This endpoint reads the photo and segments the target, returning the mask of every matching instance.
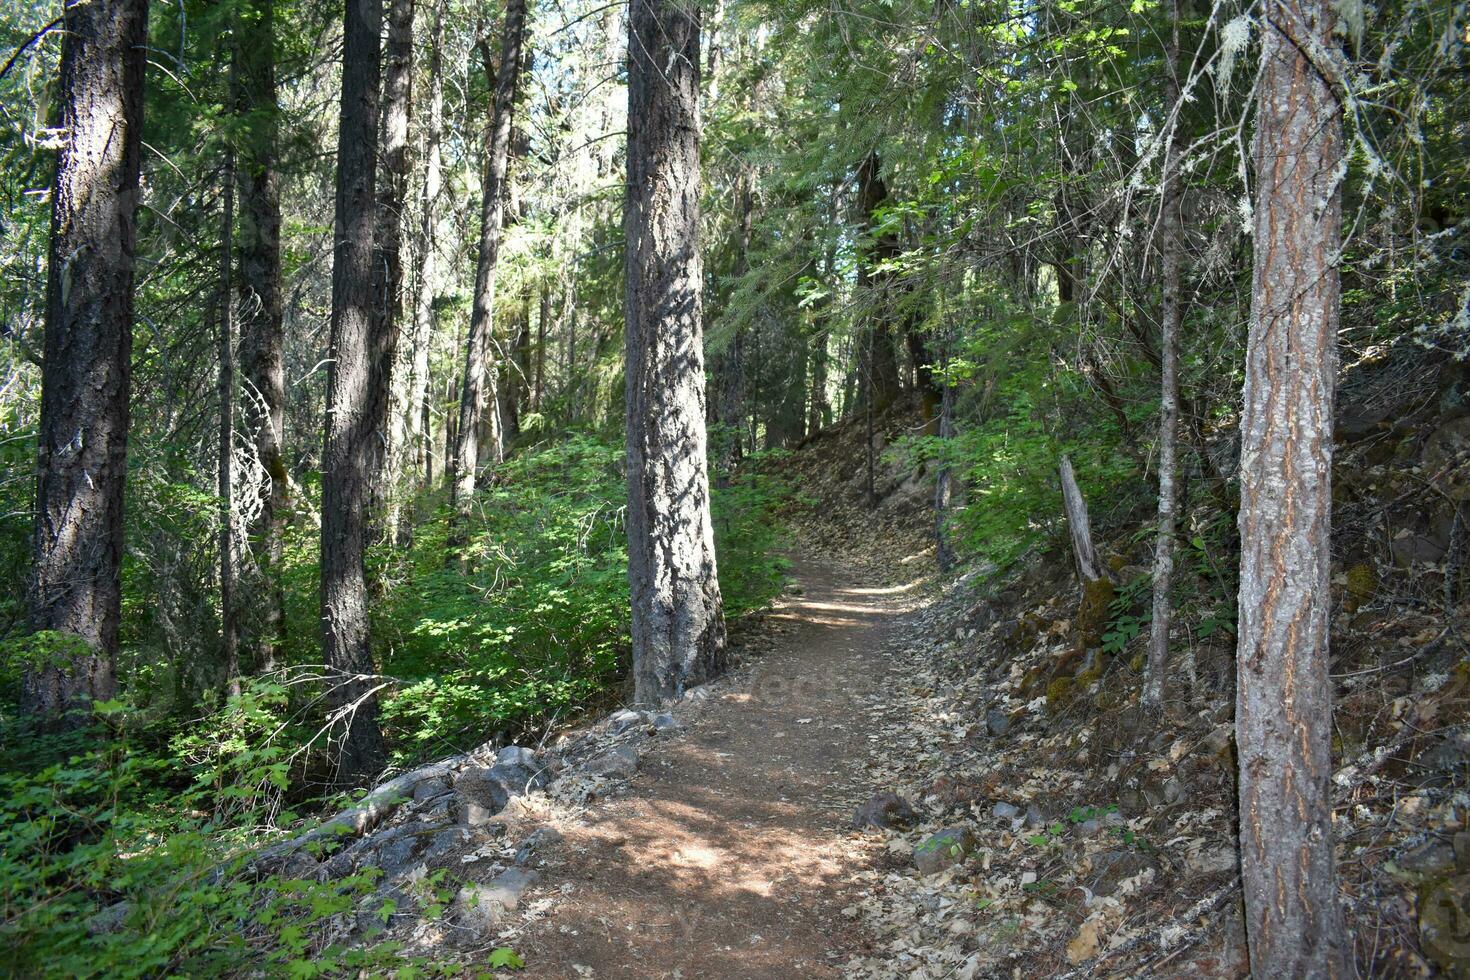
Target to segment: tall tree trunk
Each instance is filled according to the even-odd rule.
[[[436,287],[437,205],[442,185],[442,161],[441,148],[443,109],[442,47],[443,43],[443,0],[431,0],[431,20],[429,28],[429,56],[425,74],[429,87],[427,120],[424,129],[424,181],[421,194],[419,238],[417,250],[419,277],[414,309],[413,346],[408,389],[409,418],[405,451],[413,455],[426,487],[433,485],[432,458],[430,354],[436,325],[434,310]]]
[[[226,147],[223,175],[219,281],[218,370],[217,381],[219,408],[217,473],[220,530],[218,535],[223,677],[226,691],[234,696],[240,694],[239,633],[236,598],[237,569],[234,528],[233,443],[235,424],[235,346],[232,242],[234,227],[235,158],[233,150]]]
[[[540,285],[533,389],[531,403],[531,410],[540,413],[543,409],[547,338],[551,312],[550,283],[544,280]]]
[[[1170,595],[1174,565],[1173,549],[1177,522],[1178,488],[1176,479],[1179,406],[1178,350],[1181,321],[1182,207],[1183,194],[1179,155],[1183,145],[1179,135],[1183,106],[1179,104],[1180,89],[1178,81],[1180,42],[1179,3],[1175,0],[1169,56],[1169,76],[1166,86],[1166,114],[1177,114],[1164,156],[1158,236],[1161,285],[1160,311],[1161,333],[1161,404],[1159,438],[1159,495],[1153,579],[1152,616],[1146,679],[1141,702],[1150,713],[1157,713],[1163,703],[1171,621]]]
[[[388,0],[387,36],[382,83],[380,174],[376,191],[376,227],[373,292],[376,299],[374,337],[378,346],[372,362],[382,370],[373,392],[379,459],[372,487],[378,506],[373,517],[381,520],[385,540],[396,540],[405,490],[401,485],[404,466],[401,437],[394,436],[415,413],[408,403],[403,377],[408,366],[396,365],[404,302],[402,246],[405,205],[408,191],[413,45],[414,0]]]
[[[63,140],[53,186],[40,424],[38,434],[38,477],[29,619],[31,629],[72,634],[79,640],[62,658],[29,670],[23,681],[20,708],[45,729],[84,724],[89,702],[112,697],[120,615],[124,482],[126,477],[136,209],[138,203],[147,9],[146,0],[93,0],[64,6],[59,99]]]
[[[481,228],[471,321],[466,345],[458,427],[454,450],[450,455],[451,523],[448,544],[453,554],[463,549],[475,489],[480,451],[479,436],[484,410],[498,406],[495,371],[491,349],[498,257],[504,214],[504,198],[518,70],[521,64],[526,20],[526,0],[509,0],[504,21],[498,73],[491,61],[487,44],[481,44],[487,74],[493,83],[494,98],[486,133],[486,160],[482,190]]]
[[[892,328],[894,315],[893,274],[891,270],[877,267],[899,256],[900,247],[897,235],[890,231],[878,231],[877,211],[888,199],[888,191],[881,175],[881,163],[876,150],[865,158],[858,170],[859,204],[872,240],[858,271],[858,286],[870,291],[872,308],[865,334],[867,396],[873,399],[875,412],[882,412],[895,402],[901,394],[901,381]]]
[[[1241,460],[1239,631],[1236,718],[1242,875],[1252,972],[1257,977],[1345,977],[1345,931],[1335,877],[1330,786],[1331,695],[1328,656],[1332,436],[1337,360],[1342,140],[1341,107],[1309,53],[1331,49],[1333,18],[1330,0],[1266,0],[1256,121],[1253,301],[1246,355]]]
[[[942,572],[949,572],[957,562],[951,538],[949,524],[953,492],[953,476],[947,457],[942,456],[936,478],[934,505],[934,529],[937,563]],[[937,432],[939,439],[949,441],[955,434],[954,417],[954,389],[951,383],[945,383],[941,387]],[[951,336],[946,336],[943,347],[944,367],[948,367],[952,340]],[[940,451],[948,453],[948,445]]]
[[[279,116],[275,74],[273,0],[246,0],[242,12],[242,39],[233,46],[238,90],[237,110],[242,122],[236,165],[239,194],[238,239],[238,324],[241,374],[245,387],[243,426],[254,435],[256,455],[271,480],[256,520],[249,530],[260,551],[261,578],[250,582],[254,623],[244,633],[257,670],[272,671],[285,630],[283,569],[285,524],[289,502],[288,477],[283,457],[285,390],[283,309],[281,277],[279,184],[276,167]]]
[[[382,0],[346,0],[344,48],[335,212],[335,244],[332,283],[331,347],[323,457],[323,493],[321,539],[321,615],[326,663],[334,673],[328,704],[344,726],[337,780],[346,785],[378,775],[387,755],[378,724],[364,560],[367,508],[374,469],[376,426],[374,382],[380,378],[381,366],[372,362],[385,348],[377,334],[383,322],[373,311],[376,158],[379,100]]]
[[[706,455],[701,257],[699,248],[700,16],[696,0],[631,0],[629,23],[628,173],[625,218],[626,260],[626,409],[627,413],[629,574],[632,602],[632,638],[636,701],[650,706],[722,672],[726,664],[725,629],[715,558]]]

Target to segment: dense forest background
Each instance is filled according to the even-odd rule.
[[[211,870],[371,775],[544,729],[630,694],[624,351],[627,9],[597,0],[387,0],[369,158],[377,170],[370,303],[386,348],[369,385],[378,400],[363,513],[371,660],[354,674],[322,648],[321,549],[339,514],[323,491],[341,137],[344,52],[342,7],[299,0],[181,0],[148,8],[116,688],[84,730],[36,731],[21,706],[26,673],[67,654],[67,638],[29,620],[61,42],[56,5],[16,0],[0,10],[0,460],[0,842],[0,930],[24,962],[74,974],[210,970],[245,962],[356,966],[390,952],[313,946],[304,925],[334,913],[340,894],[278,891],[243,933],[229,919],[255,887]],[[1068,460],[1101,534],[1168,542],[1169,562],[1141,570],[1154,602],[1109,621],[1111,652],[1145,648],[1151,620],[1165,624],[1149,674],[1164,699],[1169,630],[1234,635],[1241,413],[1251,301],[1261,6],[1230,1],[719,0],[705,5],[698,67],[701,279],[712,522],[726,617],[763,608],[783,587],[783,517],[810,494],[773,464],[844,422],[865,430],[861,481],[875,504],[897,464],[933,512],[935,561],[1000,578],[1032,555],[1069,548],[1058,462]],[[1341,295],[1336,347],[1344,365],[1412,355],[1437,370],[1404,380],[1427,405],[1464,405],[1470,340],[1469,8],[1449,0],[1343,1],[1320,66],[1343,113]],[[1449,494],[1416,527],[1439,571],[1402,582],[1413,603],[1455,606],[1466,498]],[[373,768],[344,761],[343,691],[378,710],[383,749]],[[98,911],[145,893],[160,927],[76,944]],[[1367,545],[1337,563],[1367,595],[1381,580]],[[1354,403],[1338,406],[1340,436],[1354,438],[1385,421]],[[883,419],[910,411],[918,421],[897,441],[876,439]]]

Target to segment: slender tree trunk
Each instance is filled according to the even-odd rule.
[[[463,380],[460,387],[460,413],[454,451],[450,454],[451,523],[448,543],[451,553],[458,553],[466,543],[467,526],[476,485],[481,421],[487,407],[494,412],[498,403],[491,347],[498,258],[504,214],[504,192],[510,148],[517,75],[521,62],[526,20],[526,0],[509,0],[504,21],[498,74],[490,60],[487,45],[482,45],[487,73],[493,83],[494,98],[486,138],[486,161],[482,191],[481,228],[471,321],[465,348]]]
[[[244,385],[244,426],[254,437],[256,455],[271,481],[249,536],[259,544],[261,579],[250,578],[252,619],[256,620],[244,633],[257,671],[273,671],[285,630],[283,581],[284,535],[289,498],[289,480],[283,457],[285,392],[283,308],[281,278],[279,183],[276,170],[278,121],[272,0],[247,0],[240,19],[251,24],[231,52],[237,67],[238,102],[236,110],[242,119],[236,169],[239,188],[238,246],[238,324],[241,374]]]
[[[1152,616],[1148,661],[1142,703],[1145,709],[1155,714],[1163,705],[1171,621],[1170,597],[1174,564],[1173,552],[1177,521],[1178,488],[1176,483],[1179,404],[1178,351],[1181,316],[1182,217],[1180,213],[1183,195],[1179,158],[1182,142],[1177,134],[1180,123],[1177,118],[1164,155],[1158,240],[1161,281],[1161,404],[1159,438],[1159,496],[1153,581]],[[1181,112],[1177,74],[1179,66],[1180,26],[1177,0],[1174,9],[1165,112]]]
[[[226,148],[223,172],[219,289],[218,361],[219,439],[218,456],[219,532],[218,536],[222,641],[222,665],[226,690],[233,695],[240,695],[239,631],[236,596],[237,570],[234,529],[233,444],[235,425],[235,346],[232,242],[234,226],[235,159],[233,149]]]
[[[321,545],[321,613],[326,664],[336,675],[329,690],[329,706],[344,727],[337,778],[346,785],[377,776],[387,759],[379,728],[364,560],[367,514],[377,435],[374,384],[382,370],[372,362],[386,346],[375,334],[383,325],[373,308],[376,158],[379,100],[382,0],[347,0],[344,28],[344,51],[335,220],[336,245],[332,281],[331,345],[324,446]]]
[[[441,0],[431,0],[431,20],[429,28],[429,56],[425,75],[429,86],[427,119],[424,131],[424,182],[421,195],[418,253],[419,278],[415,304],[413,348],[408,387],[410,420],[406,443],[416,460],[425,488],[433,485],[432,461],[433,451],[430,358],[436,323],[434,304],[436,289],[437,206],[442,184],[443,69],[442,64],[443,29],[443,5]]]
[[[934,504],[934,528],[937,564],[942,572],[949,572],[956,563],[956,556],[950,536],[949,522],[953,490],[952,472],[947,458],[942,457],[936,477]],[[955,435],[954,417],[954,390],[952,384],[946,383],[941,386],[937,433],[939,439],[947,441]],[[943,347],[944,367],[948,367],[948,361],[952,344],[951,338],[947,336]],[[941,451],[948,452],[947,444]]]
[[[1330,0],[1266,0],[1256,123],[1253,299],[1246,357],[1241,458],[1241,561],[1236,719],[1242,876],[1252,973],[1257,977],[1346,977],[1346,940],[1335,875],[1330,781],[1331,696],[1328,655],[1332,437],[1340,292],[1342,120],[1340,106],[1309,53],[1333,47]]]
[[[121,605],[124,482],[126,478],[136,210],[138,204],[147,0],[93,0],[64,6],[59,98],[64,141],[60,149],[53,188],[38,460],[33,577],[28,609],[31,629],[75,635],[77,642],[45,665],[32,667],[24,678],[19,706],[45,729],[85,724],[89,702],[112,697]]]
[[[632,635],[636,698],[639,704],[655,704],[724,671],[725,633],[709,505],[701,299],[703,277],[699,247],[700,15],[696,0],[632,0],[629,21],[628,173],[625,218],[627,275],[626,356],[629,570],[632,601]]]
[[[379,347],[372,359],[380,373],[372,389],[380,458],[372,488],[378,504],[374,518],[381,519],[384,540],[396,540],[405,490],[401,484],[405,465],[402,433],[407,419],[417,414],[409,404],[404,377],[408,365],[396,365],[404,306],[403,239],[404,214],[408,193],[413,47],[414,0],[388,0],[387,35],[382,85],[380,173],[376,190],[376,226],[373,291],[376,298],[374,336]]]
[[[544,281],[540,285],[535,357],[534,380],[531,408],[533,412],[541,412],[543,408],[545,381],[546,350],[551,306],[549,283]]]

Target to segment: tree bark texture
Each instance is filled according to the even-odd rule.
[[[397,364],[404,301],[403,230],[409,178],[409,129],[411,112],[414,0],[389,0],[387,11],[387,36],[382,83],[380,172],[376,189],[376,228],[373,293],[376,299],[373,335],[378,346],[371,361],[378,373],[371,387],[379,459],[372,487],[385,540],[396,540],[402,498],[400,441],[392,433],[411,412],[404,399],[391,396],[404,393],[403,376],[408,372]]]
[[[859,203],[872,240],[858,269],[858,285],[870,291],[871,311],[863,345],[864,372],[867,383],[867,397],[872,398],[875,411],[881,413],[894,403],[901,394],[901,381],[892,328],[894,316],[893,272],[879,266],[896,258],[900,251],[898,237],[890,231],[879,231],[877,211],[888,199],[888,191],[881,175],[881,161],[876,151],[865,158],[857,172]]]
[[[382,0],[348,0],[346,7],[332,289],[331,344],[324,446],[321,545],[321,610],[325,660],[334,673],[328,701],[343,726],[338,778],[343,784],[360,782],[377,775],[385,763],[385,748],[378,725],[364,558],[367,509],[374,472],[376,427],[374,381],[380,377],[380,367],[372,362],[384,345],[373,335],[382,322],[373,312],[376,157],[379,99]]]
[[[219,403],[217,473],[220,527],[218,535],[223,679],[228,693],[240,694],[239,627],[237,611],[237,567],[234,528],[233,444],[235,427],[235,394],[236,380],[232,242],[234,227],[235,160],[233,151],[227,147],[224,162],[220,251],[217,391]]]
[[[57,652],[30,666],[22,683],[21,709],[46,729],[84,723],[87,704],[115,693],[114,663],[120,619],[124,481],[126,477],[136,212],[138,206],[147,0],[96,0],[65,4],[59,91],[62,141],[53,185],[41,410],[38,437],[38,476],[29,621],[32,630],[68,633],[80,638],[76,649]]]
[[[1241,463],[1239,631],[1236,717],[1242,876],[1252,973],[1257,977],[1327,978],[1346,975],[1344,928],[1335,878],[1330,789],[1331,698],[1328,653],[1332,432],[1337,359],[1342,142],[1341,106],[1309,56],[1332,45],[1329,0],[1266,0],[1256,123],[1253,299],[1246,356]]]
[[[497,414],[496,370],[491,350],[498,258],[504,214],[504,200],[518,71],[521,65],[526,19],[526,0],[508,0],[504,22],[498,73],[486,58],[486,71],[492,73],[494,97],[486,138],[486,161],[482,190],[481,225],[470,328],[465,345],[463,380],[460,387],[460,408],[455,449],[450,457],[451,523],[449,547],[455,553],[464,547],[477,476],[481,422],[487,408]]]
[[[1147,669],[1142,701],[1145,708],[1156,712],[1163,704],[1171,622],[1171,596],[1178,501],[1177,458],[1179,408],[1178,358],[1181,321],[1182,233],[1182,174],[1178,165],[1181,146],[1177,118],[1164,155],[1158,240],[1160,262],[1161,384],[1161,405],[1159,429],[1159,493],[1153,577],[1152,615]],[[1179,103],[1178,72],[1180,43],[1179,5],[1175,3],[1169,61],[1169,79],[1166,86],[1167,114]]]
[[[695,0],[632,0],[629,19],[628,192],[625,214],[626,250],[626,377],[629,567],[635,695],[639,704],[652,705],[724,671],[725,630],[714,548],[708,479],[701,294],[703,279],[699,246],[700,16]]]
[[[430,354],[435,325],[434,301],[436,288],[437,206],[442,187],[443,79],[442,75],[443,9],[441,0],[431,0],[432,7],[427,70],[425,74],[428,84],[427,117],[424,127],[424,181],[421,193],[418,256],[418,287],[416,295],[410,374],[407,386],[409,393],[408,430],[405,451],[413,454],[425,486],[432,486],[430,383]]]
[[[244,631],[244,641],[253,655],[256,670],[274,670],[276,653],[284,632],[284,587],[281,578],[288,497],[288,476],[283,457],[285,392],[283,312],[280,241],[281,220],[277,166],[279,110],[275,76],[273,0],[244,0],[239,13],[240,40],[232,48],[236,68],[237,110],[242,122],[236,164],[239,198],[237,227],[238,296],[237,319],[240,347],[240,373],[244,385],[243,424],[254,435],[255,451],[270,480],[258,517],[249,531],[258,548],[261,578],[249,580],[253,624]]]
[[[1080,587],[1085,588],[1087,584],[1104,577],[1105,573],[1096,553],[1090,530],[1090,520],[1085,500],[1076,481],[1074,469],[1068,457],[1063,456],[1058,467],[1063,496],[1064,509],[1070,532],[1075,564]]]

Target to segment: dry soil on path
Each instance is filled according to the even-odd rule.
[[[684,978],[838,977],[844,962],[865,948],[865,937],[841,909],[850,903],[852,873],[871,859],[869,846],[849,829],[854,807],[874,791],[865,776],[870,752],[882,749],[869,740],[867,719],[888,671],[885,649],[901,630],[908,602],[903,589],[862,587],[822,564],[800,561],[793,570],[801,591],[785,598],[768,616],[779,636],[771,649],[719,686],[709,700],[680,715],[684,733],[654,740],[626,792],[596,805],[582,822],[564,828],[565,838],[537,890],[559,896],[550,911],[517,941],[530,977]]]

